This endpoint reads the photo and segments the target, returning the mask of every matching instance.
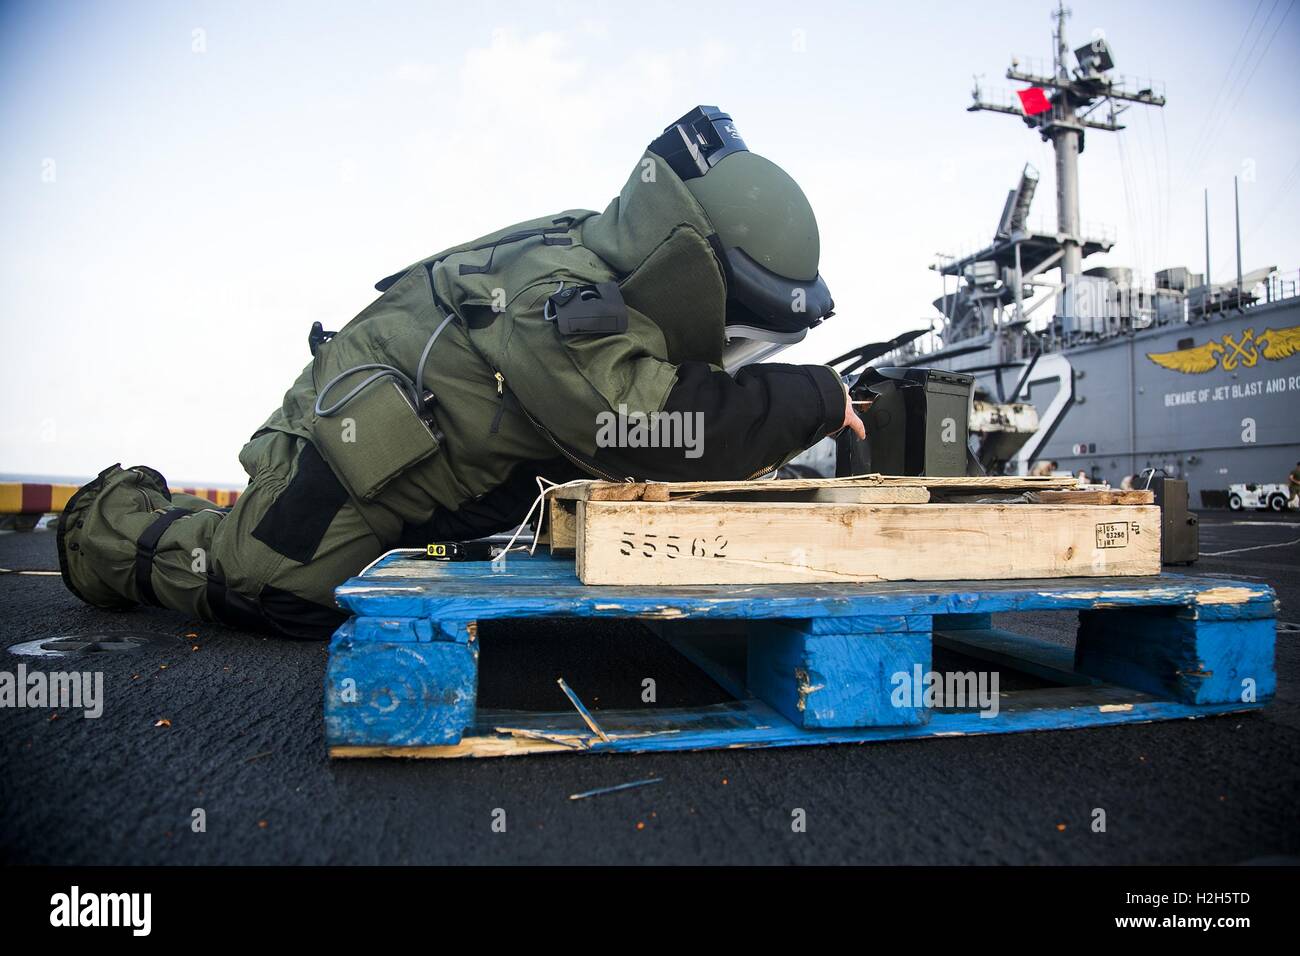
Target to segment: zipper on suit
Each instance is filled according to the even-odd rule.
[[[567,459],[576,466],[588,473],[608,481],[618,483],[635,481],[632,477],[617,478],[591,464],[571,451],[558,441],[548,429],[535,419],[523,404],[519,402],[519,408],[538,431]],[[494,376],[497,381],[498,393],[502,395],[502,410],[504,407],[504,389],[505,381],[499,370],[494,370]]]
[[[505,380],[500,371],[494,370],[494,377],[496,381],[496,387],[498,398],[498,407],[491,424],[490,430],[490,434],[494,435],[498,433],[501,421],[504,415],[506,399],[504,392],[504,388]]]

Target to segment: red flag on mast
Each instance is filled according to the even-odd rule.
[[[1052,105],[1044,89],[1032,87],[1016,91],[1021,103],[1023,111],[1027,116],[1033,116],[1050,110]]]

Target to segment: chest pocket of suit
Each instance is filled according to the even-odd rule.
[[[571,285],[548,297],[543,309],[543,318],[554,323],[560,335],[594,334],[599,335],[626,333],[628,326],[628,313],[617,282],[610,281],[589,285]]]

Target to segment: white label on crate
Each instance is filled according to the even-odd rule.
[[[1096,538],[1096,547],[1101,548],[1122,548],[1128,546],[1128,537],[1129,527],[1127,522],[1110,522],[1108,523],[1099,523],[1095,526]]]

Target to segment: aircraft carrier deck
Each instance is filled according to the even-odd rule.
[[[103,670],[106,701],[101,719],[43,709],[0,709],[0,802],[4,807],[0,852],[4,862],[45,864],[510,863],[1229,864],[1296,861],[1300,856],[1300,606],[1300,524],[1294,515],[1201,513],[1201,560],[1190,573],[1235,576],[1273,585],[1280,599],[1276,699],[1260,713],[1116,728],[774,750],[445,761],[329,761],[321,724],[325,645],[268,639],[154,610],[107,614],[83,606],[51,575],[0,574],[0,639],[5,647],[38,639],[121,631],[150,632],[159,640],[138,650],[43,662],[5,652],[0,666]],[[659,674],[660,704],[699,704],[725,699],[725,694],[638,625],[603,622],[583,627],[537,623],[482,628],[481,701],[553,709],[561,674],[596,707],[636,706],[642,675]],[[0,568],[56,570],[52,532],[0,534]],[[1038,635],[1069,643],[1071,622],[1045,614],[1032,622]],[[661,783],[575,802],[570,793],[656,777]],[[1093,834],[1089,825],[1096,806],[1107,810],[1108,832]],[[792,807],[807,810],[807,833],[790,832]],[[493,809],[508,810],[508,834],[491,833]],[[206,832],[194,833],[190,825],[195,808],[206,811]]]

